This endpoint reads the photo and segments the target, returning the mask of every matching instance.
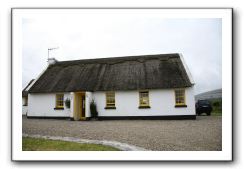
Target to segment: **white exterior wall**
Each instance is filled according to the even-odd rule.
[[[174,89],[161,89],[149,90],[149,96],[150,108],[143,109],[139,109],[139,91],[115,91],[115,99],[116,109],[105,109],[106,105],[106,97],[105,92],[86,92],[86,111],[85,113],[86,117],[90,117],[90,102],[94,99],[97,105],[98,116],[165,116],[188,115],[195,115],[195,107],[194,92],[193,87],[185,88],[185,93],[186,103],[187,107],[175,107],[175,93]],[[64,104],[64,110],[55,110],[56,100],[56,94],[29,94],[28,105],[28,116],[54,117],[73,117],[73,92],[69,93],[64,93],[64,101],[67,97],[71,100],[70,109],[68,109]]]
[[[74,118],[74,113],[73,115],[74,107],[74,92],[71,92],[70,95],[70,118]]]
[[[93,96],[92,92],[86,92],[86,101],[85,116],[87,117],[91,117],[90,108],[90,104],[93,98]]]
[[[69,117],[71,116],[71,112],[70,109],[66,108],[65,103],[64,104],[64,110],[57,110],[53,109],[56,107],[56,93],[46,94],[33,94],[33,93],[28,95],[28,116],[32,116],[51,117]],[[64,93],[64,101],[68,98],[70,99],[71,96],[70,93]]]
[[[143,109],[139,109],[139,91],[115,91],[115,103],[116,109],[104,109],[106,105],[106,99],[105,92],[93,92],[93,96],[97,105],[98,116],[163,116],[186,115],[195,115],[195,107],[194,92],[193,87],[185,89],[185,93],[186,103],[187,107],[175,107],[175,96],[174,89],[149,90],[149,99],[151,108]]]
[[[25,99],[26,98],[22,97],[22,115],[26,115],[28,110],[28,106],[23,106],[25,102]]]

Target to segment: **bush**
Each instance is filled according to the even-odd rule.
[[[70,99],[67,98],[65,101],[65,106],[68,108],[70,108]]]
[[[213,109],[220,110],[222,110],[222,100],[213,100],[212,103]]]
[[[94,100],[92,100],[90,104],[91,117],[93,118],[97,118],[98,114],[96,107],[96,104]]]
[[[213,108],[213,109],[211,114],[218,115],[216,116],[221,116],[222,114],[222,99],[213,99],[212,101],[211,99],[211,104]]]

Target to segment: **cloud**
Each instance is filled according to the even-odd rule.
[[[222,87],[222,43],[221,30],[222,28],[221,19],[216,18],[182,19],[165,19],[163,17],[152,17],[154,16],[145,17],[138,15],[129,15],[115,14],[112,16],[108,13],[100,13],[96,14],[88,13],[84,14],[58,14],[37,16],[32,16],[23,19],[23,58],[22,56],[23,69],[22,73],[23,77],[22,88],[33,78],[36,78],[47,65],[47,49],[51,47],[59,47],[58,50],[50,52],[50,55],[60,60],[71,60],[89,58],[124,56],[169,53],[182,53],[191,72],[196,83],[195,87],[196,93],[198,93]]]

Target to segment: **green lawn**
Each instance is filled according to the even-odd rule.
[[[22,150],[25,151],[120,151],[120,150],[109,146],[94,144],[84,144],[72,142],[64,141],[60,141],[44,139],[25,137],[23,137],[22,140]]]

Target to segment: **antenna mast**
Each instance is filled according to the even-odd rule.
[[[58,47],[54,48],[48,48],[48,60],[49,58],[49,51],[54,50],[60,48]]]

